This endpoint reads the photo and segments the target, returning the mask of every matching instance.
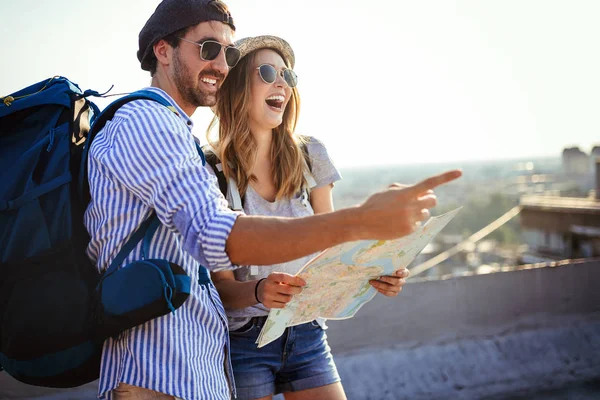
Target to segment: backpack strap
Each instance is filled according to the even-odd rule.
[[[206,163],[211,166],[216,176],[218,181],[219,187],[224,196],[227,196],[227,187],[228,185],[227,180],[223,171],[222,165],[220,161],[217,156],[209,146],[207,145],[202,147],[202,151],[204,152]]]
[[[143,237],[145,248],[148,241],[148,245],[154,233],[159,226],[160,222],[153,212],[153,215],[142,223],[127,242],[125,243],[111,263],[109,267],[104,274],[104,278],[115,272],[129,254],[142,239]],[[154,229],[150,229],[152,225],[156,225]],[[148,253],[146,248],[146,255]]]
[[[240,195],[238,187],[236,180],[231,176],[228,181],[228,191],[227,195],[231,200],[231,205],[233,210],[238,211],[243,211],[243,204],[244,198]]]
[[[223,172],[223,170],[221,162],[210,146],[207,145],[202,147],[206,161],[212,168],[217,178],[220,190],[228,202],[231,209],[237,211],[243,211],[244,198],[240,194],[236,180],[231,176],[228,180]],[[301,140],[300,146],[304,159],[305,167],[304,176],[308,184],[308,188],[303,188],[303,202],[308,202],[310,198],[310,188],[316,186],[316,182],[311,172],[312,166],[307,147],[305,142]]]
[[[310,189],[316,186],[317,184],[312,173],[312,164],[306,144],[304,141],[301,141],[300,146],[302,153],[304,157],[304,161],[306,166],[304,173],[304,178],[306,179],[308,186],[308,194],[310,193]]]
[[[300,142],[300,148],[304,157],[304,160],[310,172],[311,170],[312,172],[312,165],[309,154],[307,146],[305,141],[309,140],[307,136],[300,135],[302,136],[299,136],[303,139],[305,139]]]
[[[80,197],[87,204],[89,201],[89,183],[87,179],[88,172],[87,163],[87,159],[90,147],[93,140],[98,133],[105,125],[108,121],[112,119],[119,108],[132,101],[137,100],[149,100],[157,102],[167,108],[175,114],[179,116],[178,111],[173,107],[169,101],[159,94],[149,90],[139,90],[123,97],[113,102],[101,113],[95,117],[83,150],[79,179]],[[106,277],[107,276],[117,270],[127,256],[143,238],[142,258],[146,258],[149,253],[150,247],[150,243],[156,231],[160,225],[160,221],[154,211],[151,216],[143,222],[128,241],[123,246],[105,273]],[[195,140],[195,145],[204,165],[206,161],[204,155],[198,143]]]
[[[87,180],[88,170],[87,165],[87,161],[89,150],[94,139],[98,133],[120,108],[131,101],[138,100],[150,100],[155,101],[171,110],[178,115],[177,111],[171,105],[167,99],[156,93],[148,90],[139,90],[118,99],[113,102],[102,112],[95,117],[87,138],[82,155],[79,182],[80,194],[81,198],[85,203],[89,202],[89,184]]]
[[[204,146],[203,150],[205,154],[206,161],[214,171],[218,181],[221,192],[228,202],[230,209],[237,211],[243,211],[243,198],[240,194],[236,180],[231,176],[228,180],[223,172],[222,164],[216,155],[209,146]]]

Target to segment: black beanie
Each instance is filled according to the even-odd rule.
[[[220,12],[218,8],[213,5],[214,0],[163,0],[141,30],[139,36],[139,48],[137,53],[137,57],[141,64],[143,70],[150,71],[154,57],[153,48],[154,44],[165,37],[181,29],[207,21],[219,21],[229,25],[235,32],[235,28],[231,14],[227,11],[224,13]]]

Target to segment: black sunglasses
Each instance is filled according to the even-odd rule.
[[[205,61],[211,61],[217,58],[220,53],[222,48],[226,49],[225,50],[225,56],[226,62],[229,68],[233,68],[237,64],[240,59],[241,54],[239,49],[234,46],[225,46],[220,43],[216,41],[211,40],[207,40],[201,43],[196,42],[179,37],[178,39],[191,43],[199,47],[200,58]]]
[[[298,78],[296,74],[292,69],[286,68],[282,69],[281,71],[277,71],[272,65],[268,64],[262,64],[257,68],[260,76],[263,81],[268,84],[273,84],[276,80],[278,75],[281,75],[289,87],[292,88],[296,87],[298,82]]]

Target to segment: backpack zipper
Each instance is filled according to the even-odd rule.
[[[59,76],[55,76],[51,78],[50,78],[42,88],[36,92],[19,96],[15,98],[15,97],[9,95],[2,98],[1,98],[3,102],[7,107],[11,106],[14,101],[23,98],[36,94],[42,91],[47,87],[50,82],[56,78],[59,78]]]
[[[157,271],[163,284],[163,295],[169,309],[173,313],[175,312],[175,308],[172,304],[172,300],[173,290],[166,280],[166,277],[161,269],[151,262],[146,260],[144,263],[149,265]]]
[[[50,136],[50,140],[48,145],[46,149],[47,152],[50,152],[53,146],[55,137],[55,132],[57,128],[54,128],[49,131]]]

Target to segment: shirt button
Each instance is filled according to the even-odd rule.
[[[187,121],[187,125],[192,125],[192,122],[191,121]]]

